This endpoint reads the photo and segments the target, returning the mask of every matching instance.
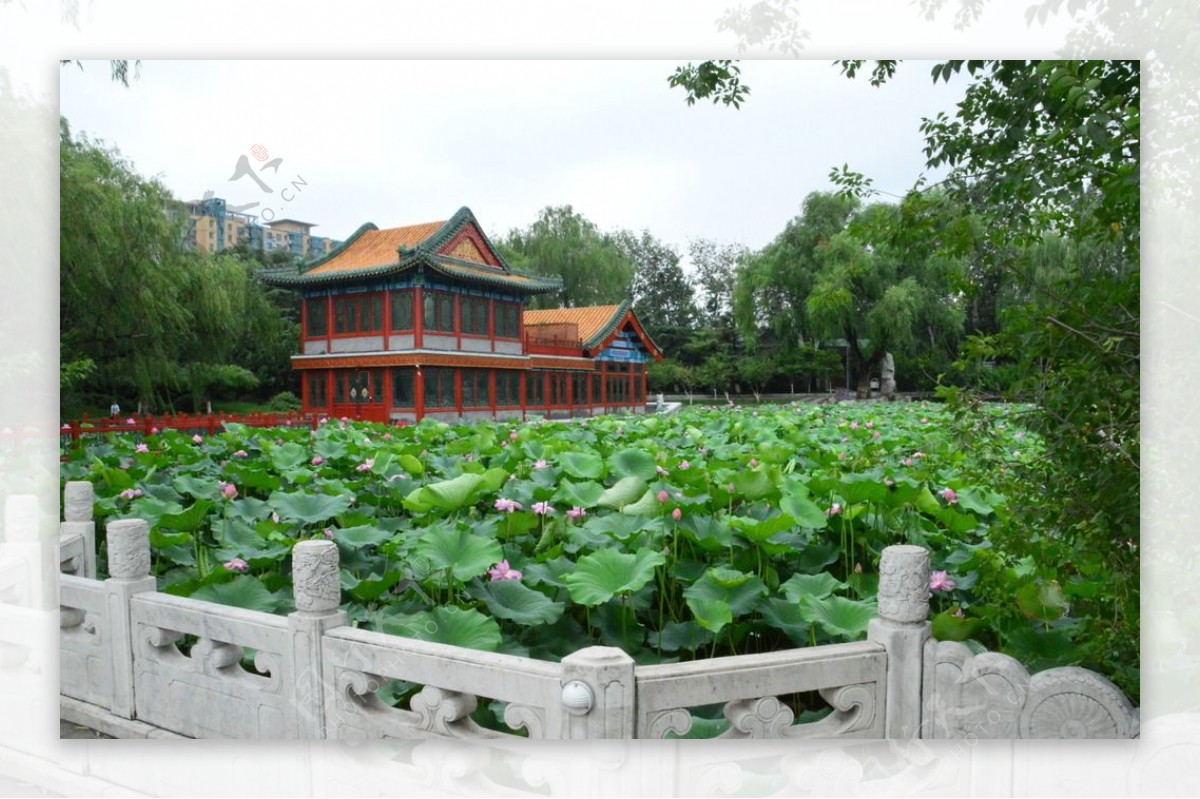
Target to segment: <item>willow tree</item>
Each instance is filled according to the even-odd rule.
[[[559,295],[546,295],[535,300],[537,307],[576,307],[619,303],[628,299],[635,274],[635,265],[613,237],[600,231],[597,226],[569,205],[544,208],[534,223],[525,229],[515,229],[496,244],[502,254],[515,269],[562,278],[563,288]]]
[[[818,267],[803,307],[814,334],[822,338],[844,338],[857,380],[857,394],[861,399],[870,396],[869,378],[879,369],[887,353],[899,351],[913,352],[920,347],[952,346],[962,328],[963,314],[954,291],[959,267],[956,261],[913,251],[904,241],[903,215],[899,206],[875,204],[862,211],[841,231],[817,249]]]

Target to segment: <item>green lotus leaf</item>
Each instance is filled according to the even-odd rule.
[[[499,580],[486,582],[477,582],[468,589],[470,595],[483,601],[493,616],[526,625],[536,625],[554,623],[562,614],[565,607],[563,603],[553,601],[539,591],[530,588],[517,580]]]
[[[164,513],[159,516],[157,524],[159,528],[190,533],[194,531],[203,524],[209,511],[213,506],[213,502],[206,500],[198,500],[192,506],[181,512],[175,513]]]
[[[596,503],[599,507],[620,508],[641,498],[646,489],[646,483],[641,478],[631,476],[622,478],[604,492]]]
[[[598,454],[582,452],[570,451],[563,453],[560,457],[560,461],[565,472],[573,477],[588,480],[598,480],[604,476],[604,461]]]
[[[575,571],[565,576],[564,581],[573,600],[585,606],[594,606],[607,602],[618,594],[633,592],[641,588],[653,578],[655,568],[666,562],[663,553],[643,548],[632,555],[609,548],[594,552],[579,559]]]
[[[456,528],[450,529],[443,525],[433,525],[419,538],[414,553],[416,559],[424,558],[428,563],[428,570],[434,574],[449,570],[456,580],[463,582],[484,573],[504,557],[499,543],[492,539],[485,539],[466,530]]]
[[[591,481],[576,483],[563,479],[553,498],[573,507],[579,507],[587,509],[595,508],[606,489],[597,482]]]
[[[201,587],[191,594],[192,599],[206,601],[268,613],[275,613],[282,607],[280,598],[267,589],[257,576],[242,574],[230,581]]]
[[[656,464],[653,457],[645,451],[634,449],[626,449],[613,454],[609,459],[609,465],[614,473],[624,478],[638,478],[642,480],[651,480],[656,474]]]
[[[707,609],[709,601],[717,601],[725,605],[731,613],[729,621],[754,610],[767,592],[766,586],[759,577],[733,569],[717,567],[708,569],[701,578],[686,589],[683,594],[694,614],[697,614],[697,605],[702,602]],[[713,628],[705,623],[706,628],[717,632],[719,628]]]
[[[276,446],[271,450],[270,457],[272,465],[279,471],[285,471],[296,468],[308,461],[309,457],[305,448],[296,443],[286,443],[281,446]]]
[[[796,574],[779,587],[788,599],[794,602],[798,602],[804,597],[809,596],[822,599],[831,595],[834,591],[847,588],[848,584],[836,579],[828,571],[813,575]]]
[[[822,529],[827,525],[828,516],[820,507],[806,496],[802,496],[798,493],[792,493],[783,496],[780,502],[780,507],[782,511],[795,519],[797,523],[803,527],[814,529]]]
[[[315,524],[324,522],[346,511],[350,506],[349,496],[301,492],[286,493],[277,491],[269,496],[268,503],[281,519],[301,522],[305,524]]]
[[[387,632],[419,640],[451,645],[486,651],[498,651],[502,640],[500,629],[496,621],[473,609],[463,609],[456,607],[437,607],[427,611],[423,611],[403,619],[392,619],[384,621],[382,625]]]
[[[798,604],[801,617],[811,624],[817,624],[830,635],[835,637],[856,640],[866,632],[868,623],[877,613],[875,604],[871,602],[856,601],[837,596],[818,598],[811,596],[806,596],[801,598]]]

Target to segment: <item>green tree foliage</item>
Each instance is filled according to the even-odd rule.
[[[182,250],[183,219],[176,202],[159,182],[142,178],[116,151],[72,133],[65,119],[61,124],[60,342],[64,399],[107,406],[113,399],[125,406],[170,410],[185,396],[191,409],[201,411],[212,397],[248,397],[258,390],[265,394],[293,387],[289,359],[297,340],[294,297],[281,304],[254,278],[261,263],[229,253],[207,256]]]
[[[621,231],[613,237],[630,261],[636,265],[631,289],[634,310],[646,331],[657,344],[668,351],[675,351],[685,342],[695,328],[698,312],[694,297],[694,288],[680,265],[680,256],[673,248],[661,242],[644,229],[640,236],[627,231]]]
[[[563,289],[557,297],[550,295],[538,298],[537,307],[579,307],[593,305],[616,304],[628,299],[635,272],[635,265],[612,236],[600,232],[595,224],[577,212],[569,205],[543,208],[534,224],[523,230],[513,230],[496,245],[514,268],[538,274],[559,277],[563,282]]]
[[[695,273],[696,286],[699,292],[699,307],[705,324],[714,327],[728,328],[733,326],[733,305],[737,271],[749,256],[749,250],[742,244],[722,244],[706,239],[697,239],[689,242],[688,256]]]

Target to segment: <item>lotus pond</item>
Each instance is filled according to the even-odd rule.
[[[316,429],[254,429],[232,425],[216,436],[192,436],[168,430],[148,437],[116,436],[70,453],[60,477],[94,482],[98,522],[133,516],[150,521],[154,571],[161,591],[275,613],[291,611],[290,550],[299,539],[330,538],[340,547],[344,607],[354,625],[404,636],[553,660],[592,644],[617,645],[645,664],[862,639],[875,607],[880,552],[891,543],[915,543],[932,551],[935,636],[1014,651],[1027,661],[1047,648],[1034,645],[1070,626],[1067,595],[1051,573],[996,550],[987,533],[1006,516],[1009,499],[1003,492],[1011,466],[1040,456],[1040,443],[1019,427],[1020,407],[993,406],[964,419],[931,402],[693,408],[669,416],[616,416],[559,422],[538,420],[455,426],[431,422],[402,428],[329,420]],[[987,431],[964,447],[962,430]],[[1035,667],[1070,661],[1059,652]]]

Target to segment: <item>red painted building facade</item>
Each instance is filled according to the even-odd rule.
[[[559,280],[514,271],[500,256],[466,207],[446,221],[381,230],[368,222],[336,250],[299,271],[275,270],[262,275],[267,283],[303,293],[300,351],[291,360],[300,373],[304,411],[383,422],[410,422],[429,417],[444,420],[522,418],[531,414],[558,418],[645,409],[647,362],[663,357],[626,304],[553,310],[524,310],[529,297],[560,291]]]

